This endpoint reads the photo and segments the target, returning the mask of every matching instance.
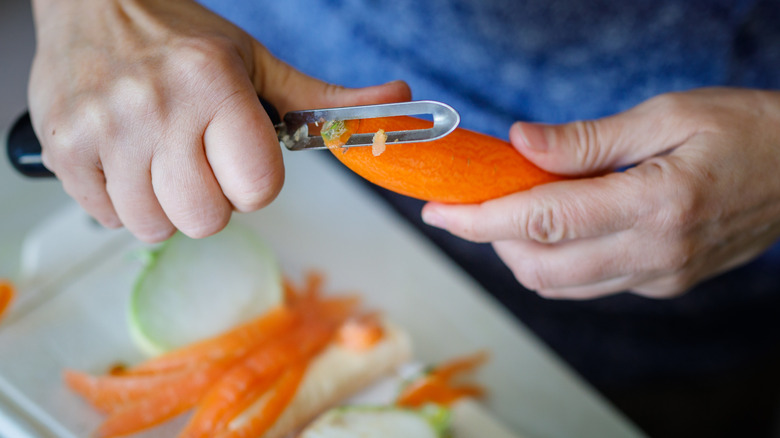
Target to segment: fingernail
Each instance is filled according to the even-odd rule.
[[[438,212],[430,210],[424,210],[422,213],[422,220],[427,224],[434,227],[440,228],[444,228],[446,224],[443,216],[438,213]]]
[[[548,150],[548,144],[543,131],[543,127],[538,125],[520,122],[515,122],[512,127],[520,138],[525,148],[535,151],[543,152]]]

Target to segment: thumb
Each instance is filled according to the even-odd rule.
[[[257,92],[275,106],[281,115],[294,110],[372,104],[406,101],[411,99],[411,92],[407,84],[402,81],[394,81],[386,84],[362,88],[347,88],[325,82],[302,73],[286,63],[276,58],[261,45],[257,43],[255,47],[255,65],[253,80]]]
[[[652,99],[623,113],[600,119],[579,121],[555,125],[521,122],[514,123],[510,130],[510,141],[524,156],[543,169],[556,173],[567,175],[591,175],[605,172],[636,163],[652,156],[666,152],[683,143],[690,135],[690,131],[672,112],[663,110],[663,105],[657,105],[658,99]]]

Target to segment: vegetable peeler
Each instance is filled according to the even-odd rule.
[[[460,116],[452,107],[441,102],[427,100],[382,104],[293,111],[285,114],[281,121],[275,108],[266,101],[260,99],[275,127],[280,144],[292,151],[319,149],[327,148],[317,128],[325,122],[330,121],[402,116],[432,116],[433,126],[425,129],[387,132],[387,143],[415,143],[435,140],[444,137],[456,129],[460,122]],[[12,126],[6,138],[6,147],[9,160],[17,171],[29,177],[50,177],[54,174],[44,167],[41,160],[41,146],[33,130],[29,113],[24,113]],[[351,135],[344,147],[369,146],[373,144],[373,133]]]

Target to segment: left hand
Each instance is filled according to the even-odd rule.
[[[650,297],[670,297],[683,293],[697,283],[754,259],[780,238],[780,92],[715,88],[660,95],[622,113],[608,118],[557,125],[515,123],[509,137],[517,149],[537,165],[549,171],[573,176],[601,175],[547,184],[478,205],[449,205],[430,203],[423,208],[423,220],[468,240],[491,243],[521,284],[547,297],[579,299],[596,297],[627,290]],[[606,173],[631,164],[637,164],[626,171]]]

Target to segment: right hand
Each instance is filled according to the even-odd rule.
[[[408,87],[402,81],[361,89],[345,89],[308,77],[277,59],[245,32],[191,0],[34,0],[34,7],[38,44],[30,79],[29,102],[33,124],[42,146],[43,164],[59,178],[66,192],[100,223],[111,228],[123,225],[141,240],[155,242],[166,239],[177,229],[194,238],[212,235],[228,224],[232,210],[246,212],[264,207],[279,193],[283,180],[281,153],[275,132],[257,97],[261,94],[282,113],[297,109],[378,103],[411,99]]]

